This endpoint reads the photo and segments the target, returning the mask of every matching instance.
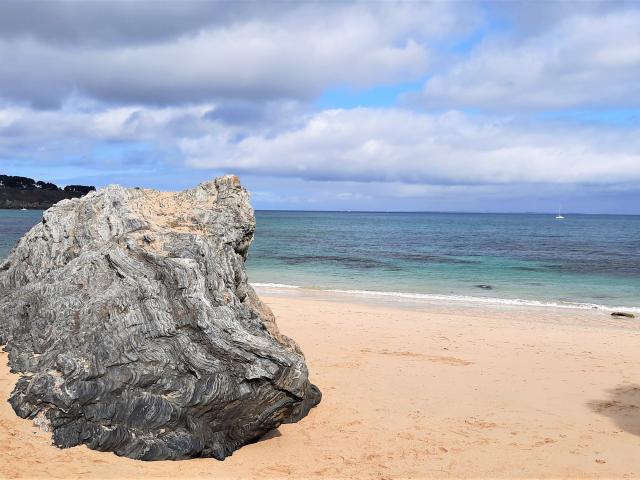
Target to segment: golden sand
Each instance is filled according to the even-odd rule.
[[[313,381],[324,392],[323,402],[298,424],[285,425],[260,442],[242,448],[227,460],[199,459],[177,462],[139,462],[82,447],[60,450],[51,445],[50,435],[16,416],[7,402],[0,403],[0,478],[424,478],[435,477],[478,478],[522,478],[559,477],[640,478],[640,323],[615,321],[602,312],[558,311],[551,309],[483,308],[379,304],[356,300],[288,295],[264,297],[276,314],[281,331],[295,338],[305,352]],[[18,376],[8,373],[6,354],[1,354],[0,395],[6,400]]]

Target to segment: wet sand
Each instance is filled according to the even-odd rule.
[[[343,296],[264,291],[261,296],[274,309],[281,331],[297,340],[306,355],[312,378],[324,394],[323,402],[298,424],[283,426],[258,443],[244,447],[226,460],[200,459],[178,462],[139,462],[82,447],[60,450],[51,445],[50,435],[16,416],[7,402],[0,402],[0,478],[428,478],[432,477],[491,478],[640,478],[640,320],[612,319],[604,312],[506,307],[380,302]],[[8,371],[4,352],[0,359],[0,396],[6,400],[17,378]]]

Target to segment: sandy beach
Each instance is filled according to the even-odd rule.
[[[273,291],[260,293],[276,314],[281,331],[297,340],[306,355],[312,380],[323,392],[323,402],[298,424],[282,426],[262,441],[242,448],[222,463],[209,458],[177,462],[140,462],[80,447],[64,450],[52,446],[48,433],[39,431],[30,421],[19,419],[6,401],[0,403],[0,478],[419,478],[442,477],[471,478],[640,478],[640,324],[638,320],[612,319],[606,312],[506,307],[381,302],[344,296]],[[9,373],[4,352],[0,360],[0,395],[6,400],[18,376]]]

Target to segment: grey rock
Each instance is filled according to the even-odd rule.
[[[309,382],[304,356],[294,342],[278,332],[273,314],[248,284],[244,264],[255,229],[255,220],[248,194],[236,178],[229,175],[178,193],[110,186],[77,199],[64,200],[44,213],[42,221],[24,236],[0,268],[0,342],[6,344],[11,370],[21,375],[9,400],[16,413],[50,429],[55,445],[66,448],[84,443],[90,448],[142,460],[177,459],[212,456],[220,460],[283,423],[297,422],[322,398],[319,390]]]
[[[635,315],[631,313],[627,312],[625,312],[615,311],[611,313],[611,316],[616,317],[622,317],[631,318],[635,318]]]

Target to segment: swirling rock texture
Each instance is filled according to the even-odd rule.
[[[293,341],[279,333],[273,315],[248,284],[244,264],[255,229],[255,219],[246,190],[241,187],[237,178],[229,175],[178,193],[110,186],[79,199],[64,200],[44,213],[42,221],[24,236],[0,268],[0,339],[9,353],[9,366],[21,376],[9,400],[19,417],[29,418],[52,431],[54,444],[62,448],[80,444],[136,459],[148,460],[211,457],[222,459],[283,423],[296,422],[321,400],[320,391],[310,383],[303,355]]]

